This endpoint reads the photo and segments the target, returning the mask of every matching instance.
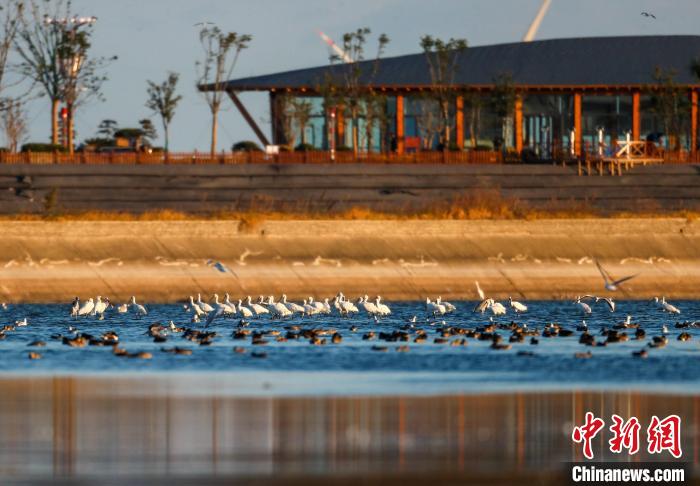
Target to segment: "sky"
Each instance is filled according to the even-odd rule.
[[[233,78],[259,75],[327,64],[329,52],[316,33],[320,29],[339,42],[344,33],[366,26],[372,30],[371,45],[379,33],[386,33],[391,39],[385,57],[419,52],[419,37],[427,33],[442,38],[466,38],[470,46],[520,41],[540,6],[541,0],[73,0],[74,10],[79,16],[97,16],[92,48],[95,55],[119,57],[107,70],[108,79],[103,88],[104,102],[96,101],[81,107],[75,116],[78,141],[94,136],[100,120],[115,119],[121,127],[137,126],[140,119],[151,116],[161,136],[160,120],[145,107],[147,80],[162,82],[170,70],[180,74],[179,92],[183,97],[171,125],[170,146],[173,151],[208,151],[210,136],[210,115],[205,101],[196,91],[195,61],[203,55],[194,23],[205,21],[214,22],[223,30],[251,34],[254,41],[242,54]],[[700,0],[554,0],[536,39],[623,35],[700,34]],[[227,98],[220,114],[219,150],[229,150],[233,143],[246,139],[256,140],[254,134]],[[50,139],[49,103],[45,98],[29,102],[26,109],[31,141],[44,142]],[[241,99],[263,130],[269,134],[269,102],[267,93],[242,93]],[[641,16],[642,11],[654,12],[656,20]]]

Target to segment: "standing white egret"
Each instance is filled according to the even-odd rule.
[[[441,296],[438,296],[437,300],[436,298],[436,303],[445,307],[446,313],[450,313],[455,311],[456,307],[452,304],[450,302],[444,301],[442,300]]]
[[[286,294],[283,294],[282,297],[281,302],[293,313],[298,313],[302,314],[306,311],[304,309],[301,305],[291,302],[287,302],[287,298]]]
[[[439,315],[443,315],[447,312],[444,306],[435,302],[432,302],[430,298],[426,298],[426,309],[434,316]]]
[[[247,297],[246,305],[258,316],[262,314],[269,314],[269,310],[263,306],[257,303],[253,303],[252,300],[251,295]]]
[[[249,318],[253,316],[253,312],[248,308],[242,305],[242,299],[239,299],[237,309],[240,314],[245,318]]]
[[[203,302],[201,298],[201,294],[198,293],[197,305],[198,305],[203,312],[208,313],[214,311],[214,309],[211,305],[206,302]]]
[[[94,303],[93,298],[89,298],[87,302],[82,305],[78,311],[77,315],[80,316],[86,316],[91,314],[95,306],[94,307]]]
[[[527,312],[528,308],[527,306],[517,301],[513,301],[511,296],[510,298],[509,296],[509,303],[511,308],[517,313],[523,313]]]
[[[107,302],[103,301],[101,296],[97,296],[93,311],[93,315],[99,316],[103,316],[103,315],[107,308],[108,304]]]
[[[130,300],[130,304],[134,309],[138,317],[146,316],[148,313],[146,309],[143,305],[137,303],[135,297],[136,296],[132,296]]]
[[[505,315],[507,311],[505,307],[501,303],[497,302],[496,303],[493,299],[489,299],[490,303],[489,307],[494,315],[496,316],[500,316]]]
[[[384,316],[391,314],[391,311],[389,307],[381,302],[381,296],[377,296],[375,303],[375,308],[376,306],[379,315]]]
[[[237,313],[237,309],[235,304],[230,301],[230,297],[229,293],[226,293],[225,296],[224,303],[226,306],[225,314],[228,315],[232,316],[236,314]]]
[[[225,304],[219,302],[219,296],[216,294],[213,295],[214,302],[213,311],[209,312],[207,317],[206,326],[208,326],[217,318],[223,315],[226,310],[229,307]]]
[[[194,296],[189,296],[189,307],[194,313],[196,316],[201,317],[206,313],[200,308],[199,304],[195,303],[193,297]]]
[[[279,302],[275,302],[273,296],[269,296],[267,304],[270,308],[274,316],[281,318],[288,317],[293,314],[283,303]]]
[[[663,311],[666,312],[673,314],[680,314],[681,312],[677,307],[667,302],[666,303],[665,297],[662,297],[660,304]]]

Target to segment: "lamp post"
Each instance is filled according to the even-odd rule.
[[[63,98],[66,110],[65,125],[65,131],[69,153],[73,154],[74,147],[73,138],[73,112],[78,93],[81,88],[78,84],[80,72],[85,58],[86,42],[79,35],[79,28],[96,23],[97,17],[83,17],[75,16],[68,18],[54,18],[47,16],[43,19],[45,25],[54,27],[61,36],[57,53],[61,74],[65,80]]]

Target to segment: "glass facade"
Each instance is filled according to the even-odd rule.
[[[522,127],[523,149],[540,158],[546,159],[571,152],[571,138],[574,125],[574,95],[569,93],[522,94]],[[582,99],[582,144],[585,152],[607,156],[614,155],[616,143],[625,139],[633,130],[633,98],[631,94],[595,95],[583,94]],[[464,150],[515,148],[515,135],[514,116],[500,118],[492,108],[488,94],[475,93],[464,98],[463,120]],[[404,145],[406,152],[438,149],[441,138],[441,117],[438,103],[427,95],[407,93],[404,97]],[[300,126],[292,110],[284,110],[284,114],[291,119],[282,124],[286,130],[277,130],[276,143],[288,143],[290,137],[296,146],[303,142],[321,150],[329,149],[328,135],[322,97],[304,96],[296,99],[310,103],[311,112],[304,126]],[[391,151],[397,148],[396,96],[386,96],[384,114],[369,126],[363,110],[356,121],[360,151]],[[667,135],[669,121],[663,115],[651,95],[641,94],[640,99],[640,139],[654,142],[668,150],[676,141]],[[678,144],[682,150],[690,150],[690,110],[687,104],[680,107],[673,127],[678,133]],[[342,115],[342,128],[337,131],[337,147],[353,147],[353,127],[355,122],[347,109]],[[452,105],[450,113],[451,142],[456,142],[456,107]]]

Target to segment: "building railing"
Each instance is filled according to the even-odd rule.
[[[361,153],[356,156],[351,152],[337,152],[333,158],[328,151],[309,151],[305,152],[284,152],[274,155],[269,155],[262,152],[223,152],[215,154],[194,152],[148,153],[137,152],[129,153],[108,153],[82,152],[71,155],[66,153],[34,153],[30,152],[16,153],[0,152],[0,164],[79,164],[96,165],[119,164],[127,165],[184,164],[204,165],[209,164],[315,164],[338,163],[373,163],[377,164],[390,163],[431,164],[496,164],[504,162],[504,156],[500,152],[490,151],[457,152],[425,151],[401,155],[397,154]]]
[[[406,154],[386,153],[361,153],[356,156],[351,152],[337,152],[333,158],[328,151],[309,151],[305,152],[284,152],[274,155],[269,155],[262,152],[223,152],[212,155],[208,153],[192,152],[150,153],[106,153],[84,152],[71,155],[66,153],[27,152],[19,153],[0,152],[0,164],[38,164],[135,165],[184,164],[199,165],[226,164],[326,164],[330,163],[343,164],[356,163],[379,164],[499,164],[506,163],[561,162],[595,160],[600,157],[592,153],[586,153],[580,158],[573,157],[566,151],[556,151],[549,160],[535,159],[515,154],[492,151],[423,151]],[[700,163],[700,152],[689,152],[685,151],[667,152],[660,151],[654,154],[660,163]],[[618,159],[625,160],[627,156],[623,155]]]

